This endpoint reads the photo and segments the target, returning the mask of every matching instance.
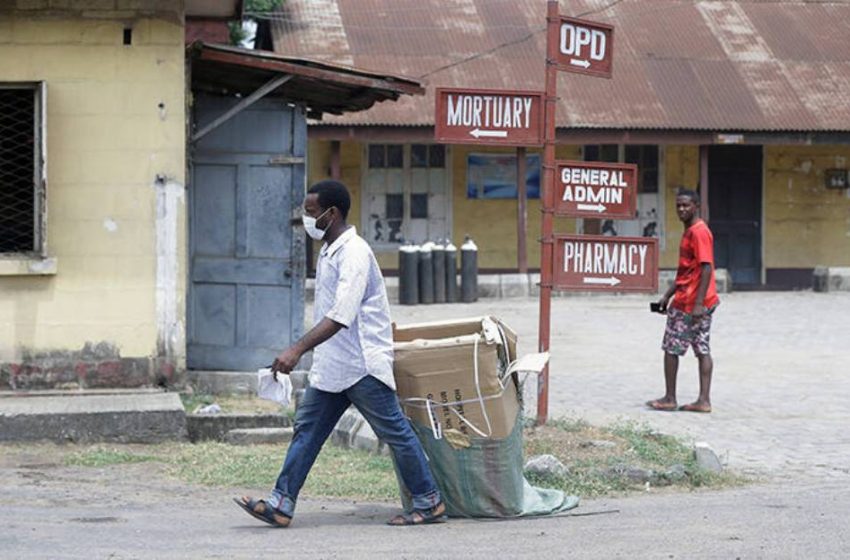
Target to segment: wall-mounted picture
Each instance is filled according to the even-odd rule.
[[[518,195],[517,191],[516,168],[516,154],[468,154],[467,161],[467,198],[474,199],[516,199]],[[528,199],[538,199],[540,191],[540,154],[527,154],[526,159],[526,186]]]

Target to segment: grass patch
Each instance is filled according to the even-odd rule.
[[[97,446],[93,448],[75,452],[65,457],[64,463],[70,466],[101,467],[122,464],[156,461],[158,458],[152,455],[136,453],[116,448],[112,448]]]
[[[206,442],[193,445],[182,444],[174,445],[167,462],[167,471],[181,479],[191,483],[219,487],[243,486],[265,488],[270,486],[277,477],[286,451],[283,447],[266,445],[252,446],[236,446],[215,442]],[[393,473],[391,460],[387,457],[374,456],[362,451],[345,449],[329,444],[324,447],[310,473],[303,491],[305,495],[357,499],[390,499],[398,495],[398,487]]]
[[[569,468],[569,475],[561,477],[541,477],[529,474],[528,479],[534,485],[558,489],[587,498],[647,490],[647,482],[635,479],[635,469],[651,470],[649,487],[665,486],[683,489],[724,487],[744,483],[745,479],[731,473],[714,474],[698,469],[690,446],[678,438],[658,433],[645,426],[629,423],[606,427],[591,426],[582,420],[557,419],[544,426],[525,429],[525,457],[542,454],[554,455]],[[152,461],[162,463],[166,473],[188,483],[216,487],[268,488],[274,483],[286,452],[285,445],[234,446],[217,442],[203,442],[197,444],[175,443],[122,448],[95,446],[67,455],[65,464],[97,467]],[[392,500],[398,498],[398,487],[390,458],[328,444],[324,446],[306,482],[302,495],[360,500]]]
[[[744,483],[745,479],[732,473],[711,473],[698,468],[690,445],[678,438],[659,433],[646,426],[630,423],[623,423],[608,427],[594,427],[581,420],[557,419],[544,426],[527,430],[525,444],[526,456],[545,454],[553,455],[569,468],[569,475],[562,477],[528,475],[529,480],[536,485],[561,489],[569,493],[587,497],[621,494],[661,486],[691,489],[699,487],[724,487]]]
[[[198,444],[174,443],[145,446],[145,452],[96,446],[76,451],[64,457],[64,464],[71,466],[100,467],[150,461],[161,463],[166,473],[188,483],[216,487],[243,487],[268,488],[274,483],[286,452],[286,447],[273,445],[235,446],[217,442],[203,442]],[[328,444],[322,450],[308,477],[303,493],[312,497],[327,497],[360,500],[390,500],[398,497],[398,487],[390,458]]]

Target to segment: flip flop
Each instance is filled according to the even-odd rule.
[[[387,522],[388,525],[395,526],[405,526],[442,523],[446,521],[447,517],[445,504],[442,501],[432,508],[427,510],[415,510],[409,514],[401,514],[394,517]]]
[[[677,409],[680,411],[684,411],[702,413],[710,413],[712,409],[710,405],[704,405],[692,403],[690,404],[683,405]]]
[[[290,517],[284,515],[261,499],[255,499],[246,497],[240,498],[233,498],[234,502],[253,517],[275,527],[282,528],[288,527],[291,521]]]
[[[659,411],[673,411],[677,410],[677,405],[675,402],[673,403],[662,402],[658,399],[645,402],[646,406],[654,410]]]

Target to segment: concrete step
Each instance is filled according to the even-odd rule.
[[[293,428],[262,428],[234,429],[227,432],[224,439],[225,442],[233,445],[279,444],[286,443],[292,440],[293,434]]]
[[[184,408],[177,393],[170,393],[159,390],[103,390],[99,391],[59,391],[16,393],[5,392],[0,395],[0,441],[22,441],[49,440],[59,442],[97,442],[152,443],[174,440],[185,440],[188,435]]]
[[[192,414],[186,415],[186,419],[189,439],[193,442],[204,440],[225,440],[227,433],[234,430],[257,429],[284,428],[291,426],[291,421],[288,416],[281,414],[242,414],[224,413],[222,414]]]
[[[256,394],[257,388],[257,371],[251,372],[221,371],[193,370],[187,370],[187,380],[196,393],[213,395],[228,394]]]
[[[218,371],[198,370],[187,370],[187,379],[196,394],[227,395],[257,394],[257,372]],[[303,389],[305,385],[308,372],[302,369],[297,369],[290,374],[294,390]],[[312,358],[312,352],[301,359],[300,367],[308,368]]]

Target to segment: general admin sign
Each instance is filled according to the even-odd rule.
[[[534,146],[543,144],[543,93],[537,92],[502,90],[485,90],[438,88],[436,92],[436,107],[435,138],[436,142],[451,143],[516,146]]]
[[[635,218],[636,210],[637,165],[629,164],[593,162],[556,161],[556,213],[563,216],[578,217],[622,219],[630,220]]]

